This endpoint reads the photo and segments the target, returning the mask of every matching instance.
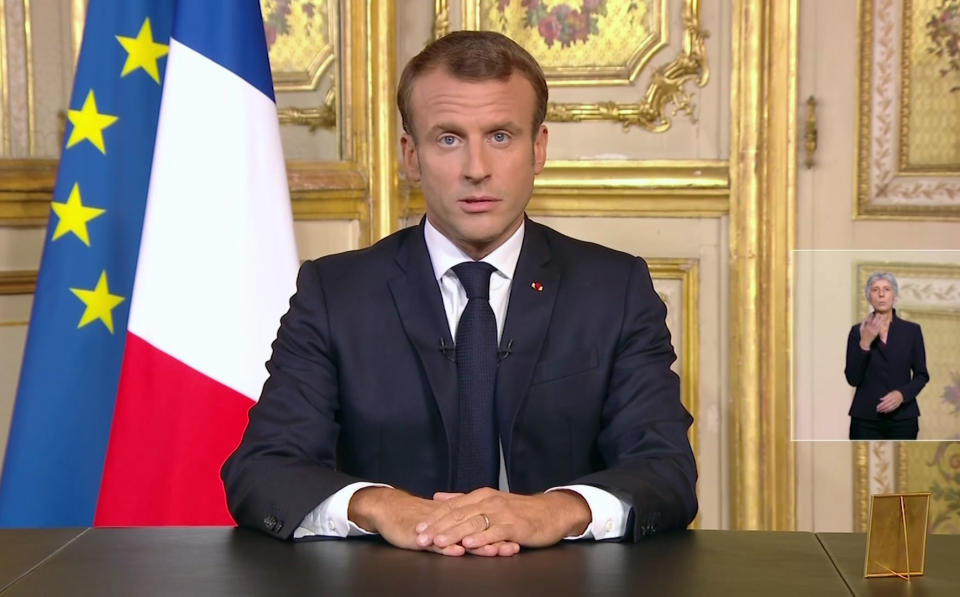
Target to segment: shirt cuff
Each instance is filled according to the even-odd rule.
[[[550,488],[547,492],[563,489],[575,492],[582,496],[590,508],[592,519],[585,532],[580,535],[563,537],[566,540],[588,539],[599,540],[619,539],[623,537],[626,531],[626,525],[631,506],[609,492],[590,485],[573,485]]]
[[[318,505],[315,509],[308,513],[293,534],[293,539],[298,539],[309,536],[346,537],[377,534],[363,529],[348,519],[348,509],[349,503],[354,494],[361,489],[368,487],[392,487],[384,484],[364,482],[357,482],[346,486],[336,492]]]

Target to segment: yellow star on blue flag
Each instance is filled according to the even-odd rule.
[[[52,202],[51,207],[59,219],[51,240],[55,241],[67,233],[72,233],[89,248],[90,243],[87,225],[89,221],[105,213],[104,209],[85,206],[82,202],[79,185],[75,183],[66,202],[62,203]]]
[[[159,59],[168,53],[168,45],[158,43],[154,41],[149,17],[143,23],[136,38],[117,35],[116,38],[128,54],[121,73],[121,77],[125,77],[130,73],[138,69],[143,69],[156,83],[160,83],[159,69],[157,63]]]
[[[128,333],[128,320],[138,258],[173,21],[178,5],[220,15],[227,6],[256,4],[256,0],[200,0],[87,0],[83,36],[68,106],[67,121],[31,314],[14,409],[0,479],[0,527],[94,527]],[[230,39],[249,45],[249,36],[231,35]]]
[[[106,154],[103,136],[103,130],[118,121],[118,116],[98,112],[94,91],[90,89],[80,110],[70,109],[67,116],[69,121],[74,125],[65,148],[70,148],[84,140],[89,140],[101,153]]]
[[[106,271],[103,270],[95,287],[91,290],[74,288],[69,288],[86,306],[85,310],[77,327],[81,328],[96,320],[100,320],[112,335],[114,328],[112,314],[112,310],[123,301],[124,297],[110,293],[108,286]]]

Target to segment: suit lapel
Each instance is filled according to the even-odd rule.
[[[397,253],[397,261],[404,274],[388,281],[404,331],[418,354],[440,412],[449,447],[455,446],[458,410],[457,404],[456,366],[453,360],[453,343],[446,318],[439,287],[435,279],[423,235],[423,223],[406,238]],[[445,347],[449,347],[449,351],[441,350],[441,341]]]
[[[510,346],[510,354],[500,362],[497,378],[496,401],[498,421],[505,456],[508,463],[514,422],[527,391],[550,321],[559,288],[561,275],[559,266],[551,257],[550,249],[541,227],[527,219],[523,244],[512,283],[505,324],[501,338],[501,351]]]

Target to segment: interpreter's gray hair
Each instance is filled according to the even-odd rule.
[[[875,282],[882,279],[887,281],[891,284],[895,297],[899,297],[899,286],[897,280],[893,274],[888,272],[874,272],[867,280],[864,291],[867,302],[870,303],[870,289]]]

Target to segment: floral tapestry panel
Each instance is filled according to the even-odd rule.
[[[315,89],[320,77],[334,59],[334,36],[331,27],[329,0],[261,0],[261,5],[271,67],[277,89]]]
[[[952,534],[960,534],[960,442],[923,442],[919,443],[900,443],[898,453],[901,472],[897,490],[902,492],[931,491],[929,524],[928,528],[931,533]]]
[[[902,170],[921,172],[953,171],[960,174],[960,46],[960,0],[906,0],[904,4],[904,43],[905,55],[902,59],[902,70],[900,162]]]
[[[960,0],[861,0],[857,163],[855,216],[914,219],[960,218],[960,89],[960,64],[957,57],[960,40]]]
[[[668,34],[665,0],[570,0],[565,2],[553,0],[475,0],[466,2],[465,11],[468,25],[474,25],[477,29],[498,31],[512,38],[529,51],[542,66],[549,81],[556,84],[629,84],[635,79],[644,65],[657,51],[666,46]]]

